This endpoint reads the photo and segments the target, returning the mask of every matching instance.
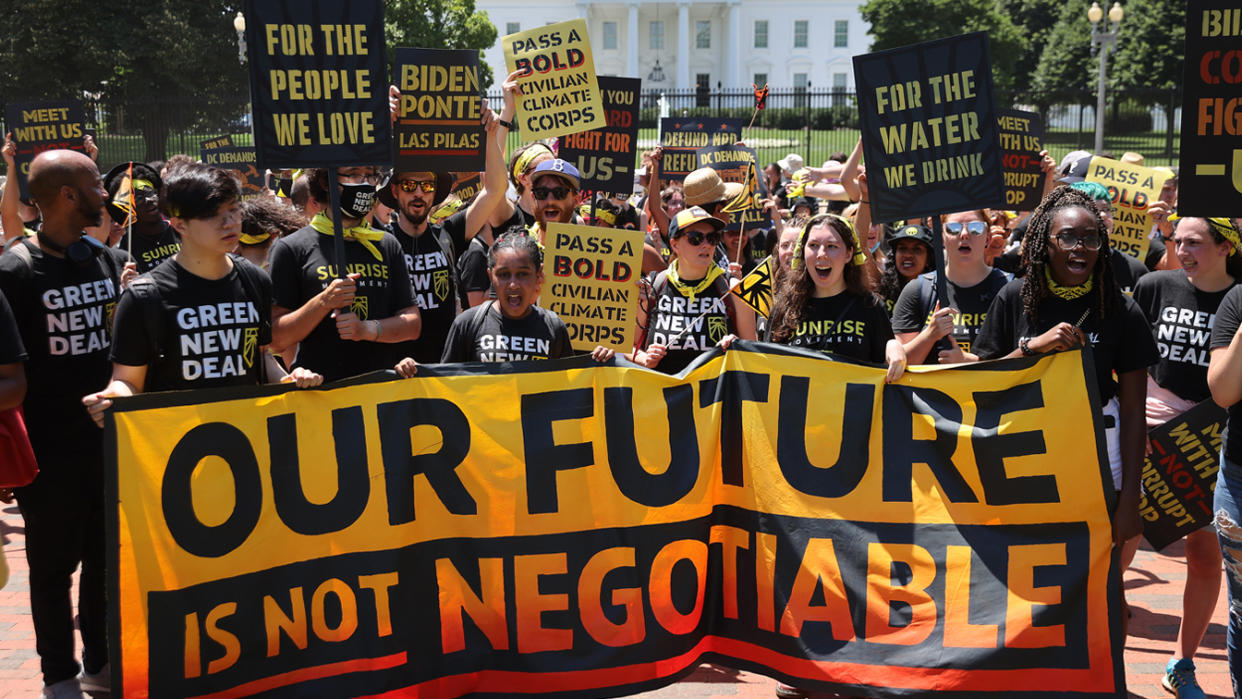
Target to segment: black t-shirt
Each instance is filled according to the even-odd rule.
[[[1144,267],[1150,271],[1155,271],[1156,266],[1166,254],[1167,246],[1166,242],[1159,236],[1150,239],[1148,251],[1144,261]]]
[[[531,306],[529,314],[520,319],[507,318],[497,309],[495,303],[488,301],[463,313],[455,319],[450,330],[441,359],[441,363],[478,362],[494,362],[553,359],[571,356],[573,352],[566,326],[556,314],[538,306]]]
[[[23,241],[31,259],[28,265],[21,254],[13,250],[0,256],[0,290],[9,302],[28,356],[25,367],[27,390],[24,405],[27,428],[44,471],[55,461],[79,456],[99,462],[102,452],[101,434],[80,402],[83,395],[105,388],[111,375],[109,349],[112,339],[112,319],[120,289],[120,275],[128,257],[121,249],[103,249],[95,259],[80,266],[70,260],[45,254],[31,239]]]
[[[1009,275],[994,268],[980,283],[970,287],[961,287],[951,281],[947,283],[948,305],[958,310],[952,335],[963,352],[971,352],[979,330],[983,325],[992,302],[1001,289],[1009,282]],[[892,314],[892,328],[895,333],[921,332],[934,312],[937,296],[936,289],[937,273],[931,272],[921,275],[905,285],[900,294]],[[938,364],[938,351],[934,348],[925,359],[924,364]],[[943,348],[949,348],[946,340]]]
[[[153,269],[164,260],[170,258],[180,250],[180,241],[178,235],[171,225],[166,223],[164,228],[157,236],[146,236],[135,233],[133,237],[132,254],[140,274],[145,273]],[[129,250],[128,232],[120,241],[117,246],[120,250]]]
[[[1134,257],[1120,251],[1113,249],[1111,255],[1112,271],[1118,287],[1124,293],[1132,295],[1137,282],[1148,273],[1148,269]]]
[[[672,374],[679,372],[704,351],[714,346],[726,335],[732,331],[728,305],[728,285],[724,274],[692,300],[682,294],[667,278],[665,271],[657,276],[654,286],[654,302],[649,312],[643,349],[653,344],[663,344],[668,351],[656,368],[662,372]],[[693,289],[701,280],[682,280]]]
[[[1217,292],[1202,292],[1191,284],[1183,269],[1152,272],[1141,279],[1134,291],[1134,299],[1147,318],[1154,334],[1161,359],[1150,371],[1156,383],[1187,400],[1198,402],[1211,397],[1206,378],[1210,355],[1209,344],[1218,306],[1235,284]]]
[[[267,274],[239,256],[233,256],[234,269],[221,279],[208,280],[188,272],[174,259],[166,260],[146,275],[154,284],[154,293],[139,294],[133,285],[123,293],[117,306],[112,361],[125,366],[148,366],[144,392],[251,385],[261,383],[262,348],[270,344],[271,283]],[[240,268],[246,266],[249,278],[256,281],[258,298],[251,298]]]
[[[795,333],[785,344],[828,352],[875,363],[884,363],[886,343],[894,336],[884,305],[871,295],[863,296],[846,291],[833,296],[821,298],[809,298]]]
[[[0,365],[9,364],[25,361],[27,354],[22,341],[14,315],[4,295],[0,293]]]
[[[1229,347],[1242,322],[1242,285],[1235,285],[1225,296],[1218,307],[1210,338],[1210,349],[1225,348]],[[1225,439],[1225,454],[1227,459],[1235,464],[1242,464],[1242,402],[1238,402],[1228,408],[1228,420]]]
[[[976,338],[975,351],[982,359],[999,358],[1018,348],[1021,339],[1036,337],[1062,322],[1076,324],[1089,308],[1093,309],[1080,326],[1085,331],[1092,349],[1101,406],[1117,395],[1117,384],[1112,375],[1147,368],[1160,360],[1147,320],[1130,296],[1118,293],[1108,317],[1101,319],[1093,293],[1070,301],[1047,295],[1039,304],[1039,318],[1034,322],[1023,312],[1021,296],[1023,280],[1015,280],[1004,287],[995,299],[986,319]]]
[[[422,324],[419,338],[411,343],[404,343],[403,351],[421,363],[435,363],[441,356],[449,328],[457,314],[457,293],[453,278],[452,261],[440,244],[441,226],[429,225],[421,235],[415,237],[407,234],[396,224],[394,234],[403,251],[405,263],[413,289],[414,297],[420,309]],[[455,227],[459,237],[449,237],[450,253],[453,258],[460,256],[468,243],[461,235],[462,227]]]
[[[475,235],[458,258],[458,274],[464,290],[468,292],[491,291],[491,285],[487,258],[490,247],[482,235]],[[515,204],[513,215],[499,226],[493,227],[493,240],[498,238],[503,234],[526,234],[529,226],[535,222],[533,215],[528,214]],[[461,211],[445,221],[445,225],[450,228],[458,224],[449,224],[455,218],[460,217],[460,232],[464,240],[465,212]]]
[[[281,238],[271,248],[270,263],[274,305],[295,311],[324,289],[337,277],[333,236],[321,234],[309,226]],[[390,318],[401,310],[415,305],[402,249],[390,233],[374,243],[383,258],[379,261],[359,241],[346,241],[345,273],[358,273],[356,297],[351,310],[362,320]],[[398,359],[399,346],[367,341],[342,340],[338,333],[335,319],[329,313],[300,343],[295,366],[302,366],[323,375],[326,380],[335,380],[372,371],[392,368]]]

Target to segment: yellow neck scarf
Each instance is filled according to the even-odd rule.
[[[345,241],[355,240],[361,244],[379,261],[383,262],[383,256],[373,243],[382,239],[385,232],[372,229],[365,222],[361,225],[343,229]],[[335,234],[333,221],[321,212],[313,217],[310,223],[311,227],[319,233],[331,236]],[[338,261],[343,265],[344,261]]]
[[[1048,267],[1046,265],[1044,269],[1044,274],[1048,290],[1056,297],[1066,300],[1073,300],[1084,296],[1092,291],[1094,282],[1093,277],[1089,277],[1085,283],[1077,286],[1064,286],[1060,285],[1054,280]]]
[[[705,278],[693,287],[681,281],[679,274],[679,260],[674,260],[667,269],[667,279],[683,296],[687,297],[689,301],[693,302],[697,296],[712,285],[717,278],[723,275],[723,270],[714,263],[710,264]]]

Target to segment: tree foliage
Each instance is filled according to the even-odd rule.
[[[1015,83],[1014,67],[1024,40],[1010,18],[1002,12],[995,0],[868,0],[860,8],[861,15],[870,26],[869,32],[873,38],[872,50],[877,51],[977,31],[986,31],[989,35],[994,84],[1000,90],[1010,90]]]
[[[1116,52],[1109,66],[1109,85],[1111,89],[1146,88],[1171,89],[1181,84],[1184,78],[1184,51],[1186,3],[1182,0],[1131,0],[1124,5],[1125,14],[1119,29]]]
[[[1064,0],[1013,0],[1003,6],[1022,38],[1013,66],[1014,88],[1021,92],[1029,91],[1032,79],[1035,74],[1045,46],[1058,20]]]
[[[385,0],[385,18],[390,66],[396,47],[460,49],[477,49],[480,53],[480,85],[485,91],[493,82],[492,70],[483,59],[481,51],[495,44],[498,33],[485,11],[476,11],[474,0]]]
[[[1045,104],[1058,99],[1058,95],[1067,92],[1076,92],[1081,97],[1088,94],[1093,95],[1099,60],[1092,54],[1090,46],[1090,23],[1087,18],[1088,2],[1084,0],[1069,0],[1062,7],[1058,21],[1049,34],[1030,84],[1034,93],[1041,96],[1039,101]]]

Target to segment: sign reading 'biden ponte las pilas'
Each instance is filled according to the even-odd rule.
[[[888,221],[980,208],[1002,208],[1005,202],[987,35],[980,32],[853,57],[873,220]]]

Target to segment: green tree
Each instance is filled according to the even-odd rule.
[[[489,48],[496,42],[499,33],[484,11],[476,11],[474,0],[385,0],[385,18],[390,66],[397,47],[460,49],[477,49],[480,53],[480,82],[484,91],[493,84],[492,70],[483,59],[482,50]]]
[[[1059,17],[1064,0],[1013,0],[1002,7],[1016,27],[1022,38],[1014,64],[1013,71],[1015,88],[1021,92],[1029,90],[1032,80],[1036,73],[1044,47]]]
[[[1149,103],[1167,104],[1167,91],[1177,88],[1184,79],[1184,52],[1186,5],[1182,0],[1132,0],[1124,5],[1124,17],[1119,29],[1116,51],[1109,64],[1109,89],[1153,88],[1153,98]]]
[[[1044,106],[1061,101],[1083,102],[1093,100],[1098,61],[1092,54],[1090,46],[1090,23],[1087,18],[1088,3],[1084,0],[1068,0],[1061,9],[1059,20],[1050,31],[1030,84],[1036,102]]]
[[[1014,67],[1024,40],[1015,24],[999,10],[995,0],[868,0],[860,8],[861,15],[870,26],[869,33],[874,39],[871,49],[875,51],[899,47],[919,42],[977,31],[986,31],[989,35],[994,84],[999,91],[1011,90],[1015,83]]]

